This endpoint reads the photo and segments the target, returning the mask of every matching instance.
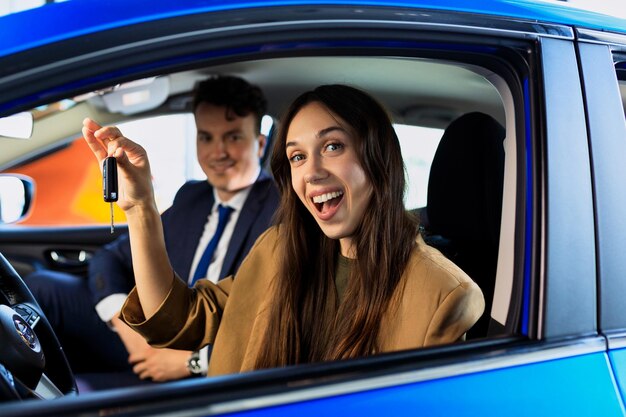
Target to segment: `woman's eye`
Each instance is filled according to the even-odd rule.
[[[304,155],[300,154],[296,154],[292,156],[289,159],[290,162],[293,163],[299,162],[303,160],[304,159]]]
[[[344,147],[343,146],[343,145],[339,143],[330,143],[325,146],[325,150],[328,151],[336,151]]]

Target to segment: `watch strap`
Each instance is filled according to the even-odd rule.
[[[190,356],[187,361],[187,368],[191,374],[191,375],[196,376],[202,375],[202,371],[200,363],[200,355],[198,351],[194,351]]]

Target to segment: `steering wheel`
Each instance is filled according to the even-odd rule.
[[[33,398],[48,399],[77,394],[76,382],[62,348],[53,330],[38,304],[24,282],[4,256],[0,253],[0,401],[7,401]]]

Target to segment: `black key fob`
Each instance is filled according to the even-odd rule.
[[[103,196],[105,202],[116,202],[118,199],[118,191],[117,168],[117,163],[115,157],[107,157],[103,163]]]

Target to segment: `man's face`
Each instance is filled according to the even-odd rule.
[[[255,182],[266,139],[264,135],[256,135],[255,118],[253,114],[242,117],[234,116],[232,121],[227,119],[227,108],[205,103],[200,103],[195,112],[195,119],[197,130],[197,155],[199,163],[208,180],[216,189],[221,200],[227,201],[240,190],[247,187]]]

